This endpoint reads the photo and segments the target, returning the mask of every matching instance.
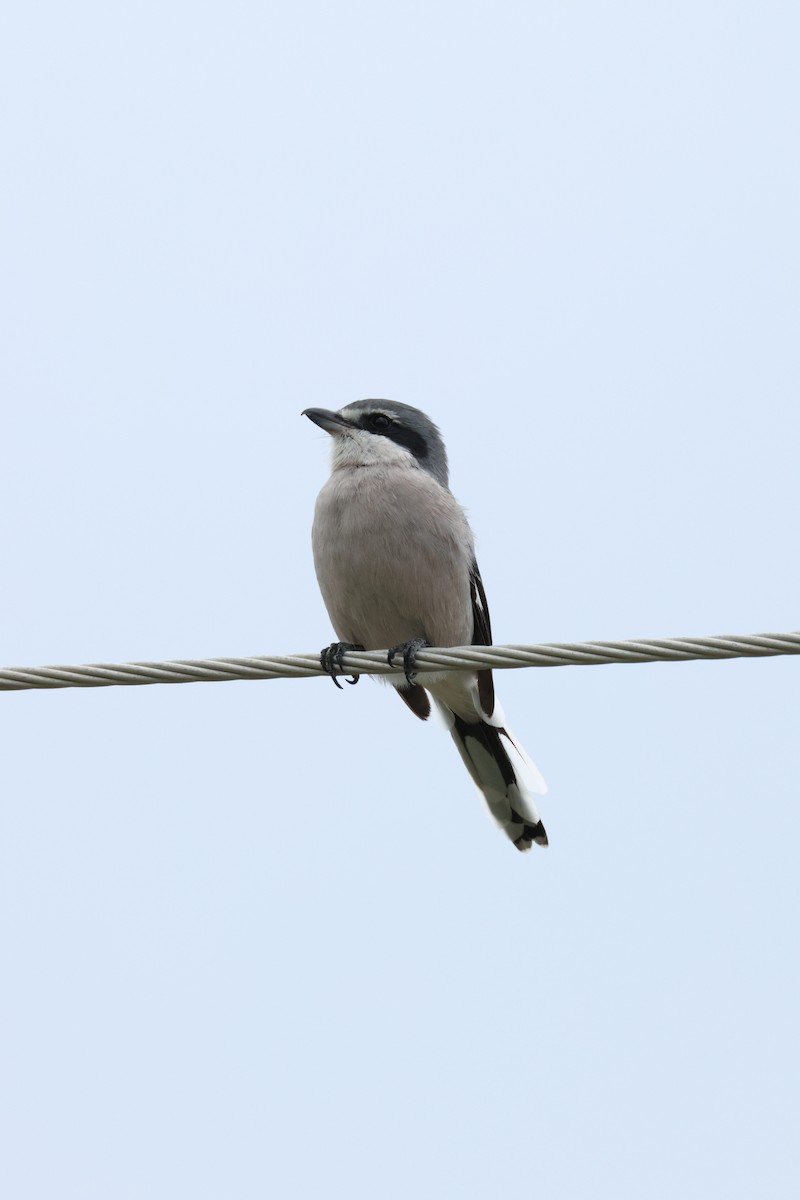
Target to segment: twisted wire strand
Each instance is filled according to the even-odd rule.
[[[423,649],[417,656],[415,666],[424,685],[424,673],[482,668],[501,669],[740,658],[800,654],[800,632],[702,637],[542,644],[536,645],[470,646]],[[0,691],[85,687],[300,678],[323,675],[319,653],[282,656],[261,656],[171,661],[0,668]],[[343,656],[343,669],[349,675],[402,673],[402,664],[387,665],[387,650],[364,652],[349,652]]]

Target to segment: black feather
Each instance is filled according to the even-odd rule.
[[[423,687],[417,684],[409,684],[395,689],[406,704],[420,719],[425,720],[430,716],[431,708],[430,700],[426,691]]]
[[[488,646],[492,644],[491,626],[487,600],[477,562],[473,561],[470,573],[470,590],[473,618],[473,633],[472,644]],[[488,718],[493,714],[495,706],[495,696],[492,672],[488,669],[478,671],[478,691],[481,705]]]

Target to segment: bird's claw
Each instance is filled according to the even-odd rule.
[[[390,667],[394,665],[394,658],[402,653],[403,666],[406,679],[409,685],[413,685],[416,679],[415,663],[417,652],[431,644],[424,638],[417,638],[398,645],[389,650],[387,660]]]
[[[336,687],[341,689],[341,685],[336,674],[344,675],[343,658],[345,653],[352,651],[361,651],[365,650],[364,645],[341,642],[331,644],[320,652],[320,661],[322,669],[331,677]],[[353,674],[347,681],[350,685],[355,685],[361,677],[357,674]]]

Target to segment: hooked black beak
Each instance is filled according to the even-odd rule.
[[[351,423],[333,411],[320,408],[306,408],[301,415],[307,416],[311,421],[330,434],[334,435],[352,427]]]

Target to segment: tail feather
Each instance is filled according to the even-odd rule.
[[[446,721],[457,748],[471,776],[481,792],[493,818],[519,850],[528,851],[534,842],[542,846],[548,845],[547,835],[533,800],[533,790],[546,791],[546,785],[530,760],[504,726],[479,719],[467,720],[437,699],[437,707]]]

